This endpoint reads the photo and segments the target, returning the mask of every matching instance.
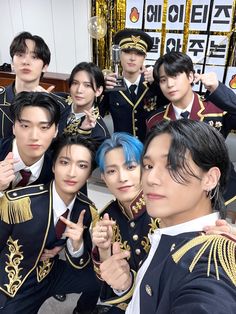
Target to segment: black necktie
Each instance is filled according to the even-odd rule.
[[[16,186],[17,187],[21,187],[28,186],[26,185],[30,182],[29,181],[31,175],[31,171],[27,171],[23,169],[19,171],[22,177],[22,178]]]
[[[136,84],[132,84],[129,88],[129,89],[131,96],[132,102],[134,103],[136,99],[136,95],[135,91],[137,87],[137,85]]]
[[[181,113],[180,116],[184,119],[188,119],[189,115],[189,112],[187,111],[185,111]]]
[[[66,228],[66,225],[59,219],[55,227],[55,228],[57,239],[59,239],[63,236],[62,235]],[[60,216],[64,216],[62,217],[67,218],[69,211],[69,209],[68,209]]]

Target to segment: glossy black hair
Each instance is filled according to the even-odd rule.
[[[68,80],[68,84],[70,88],[72,84],[75,76],[78,72],[83,71],[87,72],[89,76],[91,86],[94,92],[96,91],[96,88],[103,87],[103,92],[105,89],[105,83],[104,76],[102,72],[98,66],[91,62],[82,62],[78,64],[77,64],[73,69]],[[95,88],[94,86],[95,84]]]
[[[218,167],[221,173],[219,181],[219,193],[212,200],[212,206],[213,210],[218,210],[221,214],[221,218],[225,217],[225,207],[223,197],[223,193],[225,189],[228,178],[230,166],[230,162],[227,149],[224,138],[218,130],[203,122],[195,121],[188,119],[181,119],[174,121],[163,121],[159,123],[151,130],[147,136],[145,143],[142,157],[144,156],[151,141],[157,136],[164,134],[169,134],[171,137],[171,143],[167,159],[168,166],[171,177],[176,182],[182,184],[188,184],[188,177],[192,176],[199,179],[193,171],[186,161],[186,153],[189,152],[193,161],[202,171],[206,172],[213,167]]]
[[[51,57],[51,54],[49,48],[45,42],[40,36],[34,35],[28,32],[22,32],[16,36],[13,40],[10,46],[10,55],[12,59],[16,53],[25,53],[27,48],[26,44],[26,40],[28,39],[34,41],[35,45],[35,50],[34,52],[37,57],[38,58],[42,60],[44,65],[49,65]]]
[[[69,147],[72,145],[79,145],[84,147],[88,149],[90,153],[91,157],[91,173],[96,167],[95,157],[96,153],[96,143],[91,139],[86,138],[79,134],[75,135],[71,135],[63,134],[59,136],[52,142],[50,149],[52,150],[52,159],[53,165],[54,165],[62,149],[67,146]]]
[[[24,91],[19,93],[18,93],[13,100],[11,107],[10,105],[11,114],[12,112],[13,121],[19,121],[21,120],[21,116],[22,110],[26,107],[30,106],[43,108],[47,110],[49,112],[50,116],[50,125],[54,124],[57,126],[59,122],[60,118],[60,109],[59,105],[55,99],[51,94],[44,92],[28,92]]]
[[[156,62],[154,66],[153,73],[153,74],[155,81],[159,82],[160,78],[160,68],[163,64],[165,72],[168,76],[172,77],[178,74],[179,73],[186,73],[187,76],[189,76],[190,72],[195,73],[192,60],[189,56],[181,52],[177,52],[174,51],[167,53],[160,57]]]

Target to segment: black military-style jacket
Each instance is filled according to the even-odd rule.
[[[130,212],[133,216],[133,218],[129,218],[121,204],[116,200],[109,203],[101,213],[101,218],[105,213],[109,213],[109,218],[117,222],[113,227],[113,237],[112,242],[119,242],[122,249],[130,251],[130,257],[128,261],[131,269],[135,273],[136,273],[142,260],[147,256],[150,248],[150,244],[148,234],[153,232],[158,226],[158,220],[152,218],[147,214],[143,194],[142,192],[134,199],[130,205]],[[101,295],[101,300],[109,304],[120,307],[121,303],[126,306],[125,300],[123,300],[114,294],[113,290],[104,282]],[[99,258],[95,251],[93,255],[94,259],[95,270],[99,278]]]
[[[159,106],[167,103],[158,86],[154,84],[150,85],[144,81],[144,76],[142,75],[139,83],[137,97],[134,103],[132,99],[130,93],[128,89],[124,91],[109,91],[104,93],[104,97],[99,105],[99,110],[101,115],[104,116],[108,112],[111,114],[114,126],[114,132],[126,132],[131,134],[135,136],[143,142],[145,138],[146,134],[146,125],[145,121],[157,108]]]
[[[12,116],[10,108],[12,102],[15,96],[14,87],[14,83],[6,87],[0,87],[0,138],[4,138],[8,137],[12,135],[12,127],[13,123]],[[64,130],[63,129],[61,125],[66,118],[66,110],[68,106],[68,104],[60,97],[55,94],[52,94],[57,102],[60,108],[60,111],[61,115],[58,127],[59,134],[60,133]]]
[[[140,314],[167,314],[171,313],[180,314],[197,314],[218,313],[216,314],[228,313],[232,314],[236,312],[236,288],[235,264],[236,242],[223,235],[206,235],[192,232],[180,234],[176,236],[162,235],[159,245],[151,262],[142,280],[140,288]]]
[[[194,93],[194,99],[192,107],[189,118],[196,121],[202,121],[211,125],[217,129],[226,138],[229,133],[236,130],[236,97],[232,91],[223,84],[219,82],[219,85],[215,92],[209,95],[208,98],[210,100],[202,100],[200,96],[196,93]],[[150,130],[154,125],[163,120],[176,120],[174,109],[171,103],[166,106],[160,108],[147,121],[147,128]],[[225,193],[224,194],[225,204],[230,205],[231,203],[236,201],[236,173],[232,164],[231,163],[231,168],[230,175]],[[212,103],[210,99],[214,100],[216,104]]]
[[[6,192],[4,196],[0,198],[0,292],[10,297],[14,297],[17,293],[19,289],[24,289],[24,283],[30,274],[35,273],[37,282],[41,282],[50,272],[53,266],[55,257],[42,262],[40,258],[45,248],[50,249],[57,245],[59,240],[57,240],[56,235],[53,218],[52,183],[48,185],[35,185],[16,189]],[[71,212],[70,220],[77,223],[81,211],[85,209],[86,211],[83,223],[86,227],[83,234],[84,244],[84,254],[78,258],[72,257],[66,247],[66,258],[71,267],[80,269],[86,266],[91,262],[90,255],[92,245],[89,230],[91,223],[98,218],[97,212],[93,203],[84,195],[79,193],[76,198],[73,208]]]
[[[80,134],[84,137],[93,139],[97,145],[98,148],[101,145],[105,139],[110,138],[110,134],[105,123],[103,119],[100,115],[98,110],[99,109],[94,106],[94,114],[96,118],[96,123],[94,128],[88,130],[84,130],[80,128],[81,125],[84,120],[85,116],[79,119],[77,119],[73,117],[74,115],[71,110],[72,102],[70,95],[67,93],[57,93],[59,96],[63,98],[66,103],[68,103],[68,107],[66,110],[65,114],[65,118],[61,125],[63,132],[73,134],[73,133]]]

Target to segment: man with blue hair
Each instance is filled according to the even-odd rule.
[[[93,229],[92,238],[95,248],[93,252],[95,270],[99,278],[99,264],[111,255],[111,247],[113,242],[119,241],[122,248],[130,251],[129,265],[134,274],[137,270],[140,263],[148,253],[150,245],[148,237],[148,233],[152,233],[157,227],[157,219],[152,219],[147,214],[140,181],[140,164],[143,145],[137,138],[125,133],[113,133],[112,137],[104,141],[97,152],[96,159],[98,165],[101,172],[101,175],[111,193],[115,196],[116,200],[111,201],[103,210],[99,221]],[[109,313],[123,313],[128,303],[128,298],[127,302],[116,295],[111,287],[104,283],[101,294],[101,300],[108,307]],[[74,314],[79,313],[75,308]]]

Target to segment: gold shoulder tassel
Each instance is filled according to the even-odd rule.
[[[0,219],[6,223],[8,224],[12,224],[21,223],[32,219],[33,218],[30,206],[30,198],[28,197],[24,197],[19,199],[11,200],[9,200],[4,194],[4,196],[0,198]]]
[[[206,250],[209,248],[208,264],[207,269],[207,276],[209,277],[210,273],[211,261],[213,260],[215,268],[216,276],[217,280],[220,279],[218,266],[218,262],[235,286],[236,286],[236,243],[233,241],[222,235],[202,235],[191,240],[182,247],[172,255],[173,261],[177,264],[184,255],[190,250],[194,247],[198,245],[203,244],[195,256],[191,263],[189,267],[189,271],[192,272],[197,263],[200,259]]]

